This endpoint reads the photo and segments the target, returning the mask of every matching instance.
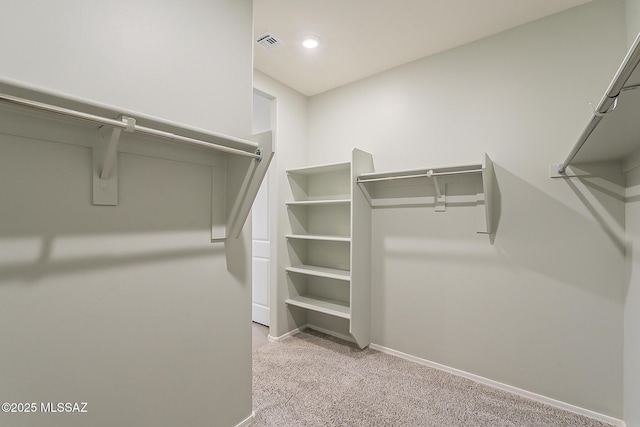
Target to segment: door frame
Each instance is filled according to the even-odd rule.
[[[278,249],[277,235],[278,211],[277,206],[278,196],[277,173],[276,175],[278,158],[277,143],[277,98],[270,94],[254,87],[252,92],[270,100],[269,125],[270,129],[273,133],[273,150],[275,154],[271,162],[267,173],[269,178],[268,185],[269,239],[270,243],[269,252],[270,261],[269,266],[269,328],[273,327],[277,318],[277,284],[278,276],[277,271],[278,261],[277,257]],[[253,304],[253,297],[250,303]]]

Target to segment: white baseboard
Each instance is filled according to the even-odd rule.
[[[312,329],[322,333],[336,337],[351,342],[355,342],[354,338],[350,336],[341,334],[330,330],[325,328],[310,324],[306,324],[302,326],[282,335],[278,337],[274,337],[270,335],[267,337],[270,342],[277,342],[299,333],[307,329]]]
[[[626,427],[625,422],[615,418],[573,405],[547,397],[480,376],[464,371],[404,353],[377,344],[371,343],[369,347],[372,349],[395,356],[455,375],[460,376],[485,385],[527,398],[550,406],[594,419],[618,427]]]
[[[269,335],[267,337],[270,343],[271,342],[278,342],[284,339],[294,335],[302,331],[307,328],[307,325],[304,325],[280,336],[276,337]]]
[[[252,411],[251,415],[249,417],[238,424],[237,423],[236,427],[249,427],[253,424],[253,420],[255,416],[255,412]]]

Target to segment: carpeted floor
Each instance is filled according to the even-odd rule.
[[[255,414],[254,427],[273,426],[283,427],[288,426],[436,426],[441,427],[466,426],[558,426],[603,427],[609,425],[591,419],[557,409],[450,374],[370,349],[360,350],[353,344],[311,330],[307,330],[280,342],[270,344],[253,351],[254,380],[253,403]]]

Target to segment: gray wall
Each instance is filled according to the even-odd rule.
[[[612,167],[601,167],[598,178],[574,181],[548,179],[548,166],[563,160],[590,117],[589,102],[597,102],[625,54],[625,2],[608,0],[594,2],[470,44],[424,59],[314,97],[309,100],[309,162],[315,164],[347,160],[353,145],[373,154],[377,171],[480,162],[483,151],[495,161],[498,192],[494,205],[497,212],[497,231],[492,238],[475,233],[475,208],[453,207],[436,214],[432,208],[376,209],[373,213],[373,342],[378,344],[612,416],[622,418],[623,313],[625,266],[623,177]]]
[[[4,2],[2,11],[4,22],[0,29],[0,38],[3,55],[2,76],[173,121],[233,135],[246,135],[251,125],[250,108],[252,68],[252,0],[231,1],[225,0],[204,1],[188,0],[179,2],[143,0],[111,0],[107,2],[26,0]]]
[[[627,45],[630,47],[640,32],[640,0],[625,0],[626,14],[627,38]]]
[[[626,227],[628,246],[627,256],[630,270],[630,276],[626,286],[624,342],[624,419],[628,427],[640,427],[640,421],[640,376],[640,247],[640,167],[636,167],[627,173]]]
[[[627,256],[630,272],[630,276],[627,286],[625,304],[624,337],[624,419],[628,427],[640,427],[640,378],[640,259],[637,248],[640,242],[640,168],[635,168],[627,173],[627,187],[626,225],[628,249]],[[627,45],[631,46],[640,31],[640,0],[626,0]]]
[[[0,414],[0,425],[31,426],[234,426],[251,415],[250,250],[250,226],[246,226],[239,241],[211,244],[211,205],[213,171],[223,163],[223,156],[124,136],[119,157],[119,204],[115,208],[91,205],[91,147],[99,137],[96,129],[16,114],[11,108],[0,109],[0,402],[88,402],[87,414]],[[140,1],[96,3],[76,0],[53,3],[33,0],[4,5],[1,43],[4,76],[216,131],[245,136],[251,134],[251,59],[252,9],[250,0],[190,1],[177,3]],[[217,41],[225,30],[224,44]]]

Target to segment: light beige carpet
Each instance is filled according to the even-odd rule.
[[[283,427],[290,426],[440,426],[558,426],[603,427],[609,425],[591,419],[557,409],[453,375],[370,349],[360,350],[353,344],[311,330],[307,330],[280,342],[269,344],[253,352],[253,403],[255,414],[254,427],[273,426]]]

